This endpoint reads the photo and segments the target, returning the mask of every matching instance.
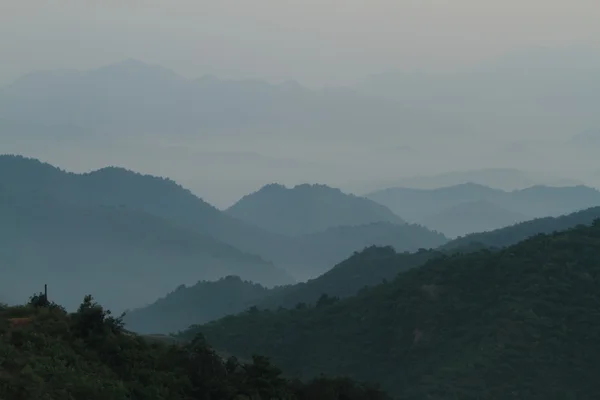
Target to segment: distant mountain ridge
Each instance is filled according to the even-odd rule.
[[[187,79],[163,67],[134,60],[125,61],[86,71],[61,70],[31,73],[0,89],[0,120],[10,124],[27,121],[46,128],[37,134],[54,134],[60,126],[73,125],[92,135],[152,135],[166,132],[183,137],[200,134],[206,137],[224,134],[231,136],[244,137],[251,133],[276,137],[285,132],[301,133],[305,139],[327,138],[363,141],[365,131],[385,137],[398,132],[410,132],[413,138],[435,136],[452,129],[457,135],[468,131],[468,127],[462,121],[425,111],[408,109],[395,102],[367,96],[350,89],[334,89],[312,90],[287,82],[279,85],[257,80],[223,80],[210,76],[197,79]],[[375,132],[370,129],[374,124],[385,128]]]
[[[154,215],[121,207],[107,206],[83,206],[60,201],[41,191],[13,191],[0,184],[0,262],[3,266],[3,278],[0,282],[0,290],[13,298],[25,299],[48,283],[54,297],[68,307],[76,306],[84,295],[94,292],[115,310],[142,305],[164,292],[184,282],[194,282],[200,279],[215,279],[227,275],[234,274],[272,286],[293,281],[290,275],[257,256],[244,253],[211,237],[183,228]]]
[[[509,211],[487,200],[477,200],[457,204],[421,220],[422,224],[436,231],[442,232],[449,237],[455,237],[477,232],[483,232],[497,229],[531,219],[530,217],[519,213]]]
[[[371,245],[393,245],[399,252],[439,246],[447,241],[444,236],[421,227],[410,225],[399,226],[391,229],[386,225],[357,226],[321,232],[318,239],[314,236],[289,237],[269,231],[220,211],[171,180],[148,175],[142,175],[122,168],[110,167],[87,173],[77,174],[64,171],[49,164],[19,156],[0,156],[0,184],[11,188],[12,192],[29,193],[33,191],[44,192],[62,202],[86,207],[103,206],[123,207],[151,214],[172,222],[183,228],[198,232],[250,254],[255,254],[290,272],[297,279],[308,279],[319,275],[351,254]],[[370,204],[373,209],[381,210],[397,219],[388,209],[363,198],[358,202]],[[337,198],[344,200],[347,196],[337,193]],[[340,233],[350,231],[354,232],[348,236]],[[331,205],[325,210],[330,210],[337,205]]]
[[[228,214],[276,233],[294,236],[313,233],[340,226],[356,226],[378,222],[385,222],[399,224],[405,224],[404,220],[392,212],[386,207],[365,198],[343,193],[341,190],[324,185],[314,185],[304,184],[288,188],[279,184],[272,184],[264,186],[254,193],[245,196],[232,206],[226,210]]]
[[[471,183],[447,187],[432,189],[392,188],[370,193],[366,197],[385,205],[398,214],[403,212],[404,218],[413,222],[417,222],[435,230],[435,226],[428,226],[427,221],[435,225],[442,222],[435,222],[435,216],[441,214],[445,216],[447,226],[443,232],[450,235],[449,231],[456,231],[461,219],[471,218],[474,224],[483,218],[495,222],[487,229],[493,229],[513,224],[522,220],[551,216],[558,216],[600,205],[600,191],[583,185],[568,187],[552,187],[539,185],[519,190],[505,191]],[[469,213],[468,203],[488,204],[488,212],[482,215],[483,208],[472,208],[473,213]],[[462,233],[473,233],[461,228]],[[457,214],[457,208],[462,211]],[[454,220],[454,223],[447,222]]]

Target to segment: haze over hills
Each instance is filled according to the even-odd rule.
[[[227,315],[240,313],[251,307],[263,309],[293,308],[297,306],[312,306],[335,299],[353,296],[366,287],[376,285],[393,278],[399,273],[418,266],[435,257],[439,257],[442,253],[424,250],[414,253],[397,253],[390,247],[378,247],[372,246],[354,254],[322,275],[303,283],[281,286],[269,289],[257,284],[232,276],[213,282],[202,281],[190,286],[181,286],[148,306],[129,311],[124,319],[128,329],[145,334],[157,333],[168,334],[184,330],[193,325],[219,319]]]
[[[509,211],[487,200],[477,200],[466,202],[453,206],[421,219],[421,223],[429,228],[442,233],[451,238],[465,235],[471,233],[488,231],[500,228],[531,219],[530,217],[519,213]]]
[[[68,173],[52,166],[33,159],[13,156],[0,156],[0,184],[10,188],[13,192],[26,193],[37,191],[46,193],[62,202],[83,206],[124,206],[130,209],[142,211],[170,221],[185,229],[193,230],[248,253],[255,254],[290,272],[297,279],[307,279],[317,276],[344,259],[354,251],[359,251],[370,245],[392,245],[399,251],[413,251],[422,247],[427,248],[439,246],[447,241],[444,236],[415,225],[390,226],[382,224],[342,227],[293,238],[268,231],[248,222],[233,217],[208,204],[171,180],[136,173],[120,168],[111,167],[83,174]],[[332,204],[319,212],[332,212],[337,207],[346,207],[344,201],[356,199],[336,191],[340,204]],[[401,220],[384,207],[364,199],[357,202],[368,204],[372,209],[381,210],[392,219]],[[293,207],[288,210],[291,216],[295,211]],[[354,212],[363,212],[355,208]]]
[[[594,400],[600,392],[600,56],[600,8],[595,0],[549,3],[543,0],[363,1],[222,1],[103,1],[97,2],[0,0],[0,400]]]
[[[355,295],[364,287],[378,285],[387,280],[392,280],[399,274],[413,268],[419,267],[429,260],[456,253],[468,253],[487,248],[495,251],[540,234],[547,234],[572,228],[578,225],[591,225],[593,221],[600,218],[600,206],[560,217],[549,217],[536,219],[489,232],[472,234],[451,241],[435,250],[422,250],[412,253],[397,253],[390,247],[370,247],[353,255],[320,276],[303,283],[281,286],[270,290],[251,282],[243,282],[240,278],[232,277],[214,282],[199,282],[192,286],[182,286],[148,306],[130,311],[125,320],[129,329],[143,333],[172,333],[188,327],[193,324],[202,324],[229,314],[237,314],[253,306],[263,309],[293,308],[302,303],[309,306]]]
[[[527,219],[549,216],[557,216],[600,205],[600,191],[585,186],[563,187],[535,186],[528,188],[509,192],[476,184],[469,183],[448,187],[428,190],[427,189],[391,188],[367,194],[367,197],[388,207],[396,213],[404,212],[404,218],[409,221],[421,223],[427,227],[427,221],[435,223],[435,216],[440,214],[444,217],[439,221],[446,226],[444,233],[451,235],[448,229],[456,229],[446,224],[454,221],[457,225],[467,216],[475,223],[482,218],[488,219],[490,224],[486,229],[494,229]],[[486,208],[468,207],[468,203],[487,204]],[[467,228],[455,231],[469,232]],[[434,225],[428,227],[434,229]]]
[[[302,134],[304,139],[344,139],[360,142],[364,140],[364,131],[375,124],[379,127],[376,134],[383,140],[392,132],[408,132],[412,138],[436,135],[443,130],[451,130],[457,134],[466,133],[469,129],[459,121],[426,112],[408,109],[394,102],[363,95],[349,89],[335,89],[311,90],[296,84],[273,85],[260,80],[221,80],[212,76],[188,80],[165,68],[131,59],[88,71],[65,70],[33,73],[25,76],[0,90],[0,119],[6,123],[25,123],[46,126],[38,135],[48,135],[65,125],[79,127],[88,135],[134,135],[151,136],[168,132],[173,136],[199,135],[208,138],[226,135],[230,138],[243,138],[252,135],[254,139]]]
[[[537,185],[556,186],[574,186],[584,184],[580,180],[568,178],[552,177],[539,173],[527,172],[512,168],[484,168],[472,170],[455,171],[432,175],[417,176],[381,181],[373,179],[365,183],[349,183],[343,186],[352,188],[352,192],[363,194],[394,187],[399,187],[415,189],[435,189],[471,183],[487,186],[507,191],[522,189]]]
[[[245,196],[232,206],[226,210],[228,214],[256,225],[273,232],[293,236],[313,233],[341,226],[356,226],[378,222],[386,222],[398,224],[404,224],[403,220],[392,212],[386,207],[366,198],[345,194],[341,190],[323,185],[315,185],[303,184],[290,188],[277,184],[271,184],[265,186],[253,193]]]
[[[153,215],[120,207],[100,206],[81,206],[59,201],[40,191],[25,192],[8,190],[3,184],[0,188],[0,213],[3,222],[0,227],[0,262],[3,266],[3,278],[0,282],[0,290],[11,298],[25,300],[27,296],[40,290],[47,283],[53,297],[69,308],[75,307],[85,295],[93,292],[114,310],[143,305],[184,282],[191,283],[203,279],[215,279],[232,274],[269,285],[288,283],[293,280],[286,272],[254,255],[244,253],[211,237],[180,227]]]
[[[590,49],[570,48],[545,48],[541,47],[519,51],[451,73],[410,73],[394,72],[374,75],[358,86],[361,91],[420,107],[426,106],[433,110],[443,110],[470,121],[484,137],[531,137],[536,134],[549,138],[564,137],[566,132],[576,132],[600,125],[600,121],[593,105],[600,103],[600,80],[597,75],[600,70],[600,56]]]
[[[600,368],[596,353],[600,351],[596,338],[600,333],[600,316],[595,312],[600,294],[597,248],[600,244],[600,220],[592,226],[581,227],[547,236],[537,236],[497,252],[484,251],[431,260],[424,265],[401,274],[392,282],[366,290],[357,296],[307,308],[273,311],[250,310],[242,314],[192,328],[185,336],[200,333],[217,347],[243,357],[258,352],[270,356],[291,374],[308,378],[321,372],[335,371],[354,378],[378,380],[391,394],[401,398],[510,398],[517,392],[527,398],[580,397],[600,390],[596,376]]]
[[[450,241],[439,248],[443,251],[454,250],[475,244],[490,248],[500,248],[512,245],[533,236],[540,234],[547,234],[572,228],[581,225],[589,225],[595,220],[600,218],[600,207],[594,207],[558,217],[548,217],[538,218],[513,225],[508,227],[502,228],[487,232],[472,233]]]
[[[417,95],[399,101],[387,99],[382,93],[343,88],[308,89],[297,83],[272,84],[257,80],[229,80],[208,76],[197,79],[187,79],[164,67],[133,60],[128,60],[85,71],[62,70],[31,73],[0,89],[0,145],[10,152],[30,154],[71,170],[86,171],[108,164],[119,165],[148,174],[171,177],[223,209],[254,188],[273,181],[293,185],[303,182],[319,182],[358,194],[392,186],[432,187],[428,184],[398,181],[398,171],[417,171],[417,175],[472,170],[475,166],[490,171],[516,167],[529,171],[546,171],[546,178],[531,177],[532,182],[509,182],[491,172],[488,178],[467,180],[507,190],[538,184],[566,184],[560,177],[574,178],[568,184],[600,185],[599,179],[585,175],[575,148],[568,152],[561,142],[566,135],[600,125],[593,120],[563,126],[562,140],[549,147],[544,143],[532,145],[521,141],[513,145],[502,138],[518,129],[504,129],[501,121],[473,128],[471,121],[479,115],[466,106],[467,113],[448,115],[454,101],[436,101],[448,97],[432,96],[430,105]],[[462,180],[442,182],[437,187],[466,182]],[[588,167],[595,158],[586,150]],[[499,113],[491,105],[493,118]],[[502,131],[490,135],[488,129]],[[559,129],[557,123],[546,128]],[[219,170],[219,179],[211,173]],[[564,156],[555,158],[556,151]],[[513,120],[512,115],[502,120]]]

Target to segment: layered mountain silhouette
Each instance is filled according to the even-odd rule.
[[[537,174],[523,171],[513,168],[481,168],[481,169],[454,171],[431,175],[416,176],[391,180],[379,180],[373,179],[362,184],[355,183],[347,185],[353,188],[356,193],[368,193],[394,187],[420,189],[434,189],[454,186],[469,183],[473,183],[507,191],[522,189],[538,185],[557,186],[572,186],[583,185],[581,181],[568,178],[541,176]]]
[[[600,194],[598,190],[581,185],[568,187],[535,186],[521,190],[505,191],[477,184],[468,183],[443,188],[429,189],[391,188],[371,193],[365,196],[384,205],[396,213],[401,213],[407,221],[417,222],[434,229],[445,229],[440,231],[450,236],[469,233],[469,229],[485,228],[489,230],[513,224],[516,222],[539,217],[557,216],[600,205]]]
[[[202,281],[190,286],[183,285],[148,305],[128,312],[125,319],[128,329],[141,333],[149,334],[158,333],[162,334],[175,333],[186,329],[193,325],[219,319],[227,315],[240,313],[249,308],[254,307],[261,309],[293,308],[299,306],[311,306],[328,299],[349,297],[354,295],[367,286],[375,286],[386,280],[391,280],[399,273],[418,266],[435,257],[439,257],[442,253],[424,250],[414,253],[396,253],[392,247],[377,247],[373,246],[356,253],[319,277],[303,283],[281,286],[269,289],[233,275],[214,282]]]
[[[343,193],[341,190],[324,185],[315,185],[303,184],[290,188],[277,184],[270,184],[251,194],[245,196],[227,210],[228,214],[273,232],[294,236],[313,233],[341,226],[358,226],[378,222],[386,222],[398,224],[404,224],[403,220],[392,212],[386,207],[366,198]]]
[[[386,224],[370,224],[333,228],[308,235],[291,237],[272,232],[218,210],[171,180],[148,175],[142,175],[122,168],[110,167],[84,174],[69,173],[34,159],[29,159],[19,156],[0,156],[0,184],[18,194],[27,195],[32,192],[44,193],[63,203],[85,207],[108,206],[121,207],[150,214],[164,219],[182,228],[194,231],[236,248],[243,252],[254,254],[287,270],[297,279],[307,279],[321,274],[356,251],[372,245],[391,245],[399,251],[412,251],[422,248],[436,247],[448,241],[444,236],[419,226],[404,224],[391,226]],[[334,213],[336,208],[346,208],[349,202],[352,210],[359,214],[368,212],[370,208],[360,209],[353,205],[356,198],[336,192],[340,203],[329,204],[318,212]],[[358,204],[365,204],[374,209],[379,209],[392,218],[401,221],[384,207],[365,199],[358,200]],[[298,202],[288,210],[293,216]]]
[[[476,245],[480,247],[493,248],[500,248],[512,245],[533,236],[540,234],[547,234],[572,228],[581,225],[589,225],[595,220],[600,218],[600,207],[593,207],[588,209],[557,217],[550,217],[538,218],[488,232],[473,233],[453,240],[440,247],[440,250],[449,251],[470,247]]]
[[[248,254],[201,233],[183,228],[159,217],[143,212],[115,206],[84,206],[58,200],[41,191],[8,190],[5,182],[0,188],[0,214],[2,218],[0,229],[0,262],[3,266],[3,278],[0,284],[0,290],[14,298],[36,293],[47,283],[54,297],[68,307],[76,306],[83,296],[92,292],[115,310],[143,305],[183,282],[191,283],[203,279],[213,280],[228,275],[234,274],[272,286],[292,281],[291,276],[257,256]]]
[[[187,79],[165,68],[133,60],[125,61],[88,71],[61,70],[36,72],[25,76],[0,90],[0,122],[5,126],[26,125],[31,128],[44,127],[38,135],[52,135],[61,132],[65,126],[73,126],[83,130],[88,135],[148,135],[169,133],[178,136],[201,135],[205,137],[213,135],[246,136],[252,133],[274,137],[295,133],[307,138],[343,138],[363,141],[365,131],[385,137],[400,132],[411,132],[413,138],[430,137],[450,130],[458,134],[468,131],[461,121],[428,112],[407,109],[395,102],[364,95],[349,89],[335,89],[311,90],[294,83],[272,84],[257,80],[221,80],[212,76],[195,79]],[[375,125],[380,128],[376,132],[371,128]]]
[[[422,224],[436,231],[442,232],[449,237],[456,237],[475,232],[481,232],[488,231],[507,226],[530,219],[528,216],[518,213],[509,211],[487,200],[477,200],[462,203],[448,208],[432,215],[426,217],[421,220]]]
[[[422,250],[412,253],[397,253],[393,248],[372,246],[351,256],[320,276],[305,282],[268,289],[260,285],[233,276],[214,282],[203,281],[191,286],[184,285],[148,306],[130,311],[126,317],[126,321],[130,329],[144,333],[173,333],[195,324],[200,324],[221,318],[229,314],[236,314],[254,306],[260,309],[296,308],[300,306],[309,307],[321,302],[355,295],[367,286],[376,286],[385,281],[390,281],[409,269],[419,267],[433,259],[460,253],[470,253],[486,249],[495,251],[540,234],[547,234],[572,228],[581,225],[591,225],[593,221],[600,218],[600,206],[560,217],[540,218],[489,232],[473,234],[451,241],[436,250]]]

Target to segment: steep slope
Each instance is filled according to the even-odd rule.
[[[498,206],[491,202],[484,200],[479,200],[459,204],[422,219],[421,223],[431,229],[441,232],[449,237],[456,237],[475,232],[484,232],[512,225],[519,222],[525,221],[532,218],[525,215],[509,211]]]
[[[391,222],[399,224],[405,222],[385,207],[368,199],[346,194],[339,190],[323,185],[312,185],[304,184],[289,188],[276,184],[263,186],[260,190],[244,197],[227,210],[228,214],[274,232],[289,235],[298,235],[312,233],[339,226],[354,226],[377,222]]]
[[[0,262],[3,266],[3,278],[0,282],[0,291],[14,298],[23,298],[46,283],[56,295],[57,300],[70,307],[87,293],[94,292],[114,309],[143,305],[184,282],[189,283],[204,279],[214,279],[233,274],[271,285],[292,282],[291,276],[256,256],[244,253],[231,246],[194,231],[185,229],[153,215],[120,207],[101,206],[87,207],[63,203],[43,193],[15,194],[0,188]]]
[[[244,314],[193,328],[188,334],[200,332],[217,347],[241,356],[259,352],[270,356],[288,371],[306,377],[330,371],[362,379],[376,378],[398,398],[465,399],[520,397],[530,399],[565,398],[587,398],[600,391],[600,382],[595,378],[600,371],[600,344],[597,339],[600,334],[600,264],[597,250],[600,246],[600,221],[589,227],[581,227],[548,236],[540,235],[498,252],[484,251],[432,260],[421,267],[399,275],[394,282],[376,287],[351,298],[315,308],[273,311],[252,310]]]
[[[399,273],[422,264],[428,260],[442,255],[433,251],[421,251],[417,253],[396,253],[391,247],[370,247],[340,263],[324,274],[307,282],[268,289],[236,277],[228,277],[215,282],[201,282],[189,287],[181,286],[164,297],[145,307],[129,311],[124,319],[129,329],[141,333],[171,333],[186,329],[193,324],[200,324],[221,318],[227,315],[239,313],[253,306],[260,308],[276,309],[280,307],[291,308],[304,305],[313,305],[328,299],[352,296],[367,286],[377,285],[386,280],[392,279]]]

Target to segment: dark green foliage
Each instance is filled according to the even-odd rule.
[[[287,372],[305,378],[317,376],[320,372],[346,375],[353,378],[376,381],[400,399],[537,399],[594,398],[600,391],[600,312],[600,221],[588,227],[583,226],[547,236],[539,235],[508,248],[492,252],[485,250],[468,254],[458,254],[430,260],[424,265],[401,274],[392,282],[364,291],[357,296],[341,300],[329,306],[261,311],[226,317],[221,320],[191,329],[183,337],[201,332],[217,347],[242,357],[257,353],[268,355]]]
[[[376,388],[345,379],[319,378],[306,383],[285,379],[278,368],[274,367],[266,357],[254,356],[250,362],[240,362],[234,358],[224,360],[209,346],[200,334],[187,344],[175,346],[150,341],[124,331],[119,318],[110,317],[110,313],[94,302],[91,296],[86,296],[78,311],[69,314],[59,307],[47,307],[38,303],[20,307],[0,309],[0,399],[21,400],[108,400],[134,399],[141,400],[243,400],[347,400],[388,400],[388,396]],[[32,320],[28,325],[10,328],[6,319],[18,314],[27,316]]]

